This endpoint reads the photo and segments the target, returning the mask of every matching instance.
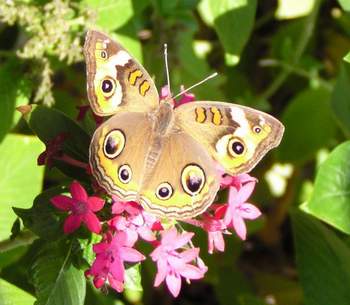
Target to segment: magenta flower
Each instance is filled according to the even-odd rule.
[[[113,200],[112,211],[113,214],[117,214],[118,215],[125,213],[125,212],[131,215],[135,216],[140,214],[143,210],[141,206],[137,203],[133,201],[124,202],[119,200],[117,197],[113,196],[112,195]]]
[[[85,190],[77,181],[73,181],[70,187],[70,191],[72,198],[64,195],[58,195],[54,197],[50,200],[53,205],[59,209],[70,212],[70,214],[65,221],[64,226],[64,232],[68,234],[76,230],[81,224],[83,222],[91,232],[98,233],[101,231],[101,225],[99,220],[94,213],[102,209],[104,205],[104,200],[98,197],[93,196],[89,197],[88,196]]]
[[[129,262],[134,263],[139,262],[145,259],[143,255],[132,247],[129,243],[125,232],[118,232],[113,236],[109,235],[105,240],[93,246],[93,250],[96,254],[96,258],[91,267],[86,273],[87,276],[94,276],[94,284],[96,288],[99,288],[107,281],[113,289],[119,292],[122,292],[124,288],[124,283],[125,273],[124,262]]]
[[[243,185],[239,190],[234,187],[230,187],[229,192],[229,196],[227,209],[224,218],[224,222],[227,227],[233,227],[238,235],[242,240],[246,240],[246,227],[244,219],[248,219],[252,220],[258,218],[261,214],[258,208],[251,204],[246,202],[246,201],[250,196],[254,189],[256,181],[249,181]]]
[[[178,234],[177,230],[174,227],[170,229],[162,232],[162,238],[160,243],[154,251],[150,255],[153,261],[157,262],[157,272],[154,284],[155,287],[159,286],[165,279],[165,281],[169,290],[174,297],[177,297],[181,288],[181,277],[185,278],[188,281],[192,279],[199,279],[203,277],[207,269],[203,262],[198,260],[199,248],[193,248],[185,250],[181,252],[176,251],[176,249],[182,248],[190,241],[194,234],[192,233],[186,233]],[[195,260],[197,261],[198,267],[189,263]]]

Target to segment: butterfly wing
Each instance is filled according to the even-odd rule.
[[[97,31],[88,31],[84,47],[84,53],[87,69],[87,88],[88,96],[92,109],[97,115],[104,116],[111,115],[120,111],[126,111],[145,112],[157,107],[159,103],[159,98],[157,90],[152,79],[146,71],[121,45],[114,41],[106,35]]]
[[[90,164],[93,174],[100,186],[106,190],[110,195],[115,195],[120,199],[126,201],[137,200],[137,196],[143,175],[145,162],[151,142],[152,128],[152,121],[146,113],[134,113],[125,112],[116,114],[104,123],[95,131],[90,147]]]
[[[249,172],[261,159],[269,150],[279,145],[284,131],[284,126],[277,119],[266,113],[244,106],[229,103],[200,101],[185,104],[175,109],[176,120],[176,124],[199,142],[203,144],[214,159],[224,168],[226,172],[232,175]]]
[[[158,157],[155,163],[150,157],[151,166],[152,170],[146,173],[140,192],[140,202],[145,209],[161,217],[168,217],[178,219],[182,219],[191,218],[205,211],[215,198],[216,194],[219,189],[219,179],[216,171],[215,164],[210,156],[202,146],[186,133],[177,131],[161,139],[158,145],[154,145],[155,150],[153,155]],[[159,144],[161,149],[158,151]]]

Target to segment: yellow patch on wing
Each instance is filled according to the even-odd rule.
[[[135,71],[130,72],[129,77],[128,79],[130,84],[134,86],[135,85],[138,78],[142,77],[143,73],[139,70],[135,70]]]
[[[220,111],[217,107],[211,107],[210,110],[212,114],[212,123],[214,123],[216,125],[221,125],[222,123],[222,119],[223,119],[222,115]]]
[[[147,92],[150,88],[150,85],[148,81],[144,80],[139,87],[139,91],[142,96],[145,96]]]
[[[196,116],[195,120],[200,123],[204,123],[206,119],[206,109],[202,107],[197,107],[196,109],[195,107],[195,112]]]

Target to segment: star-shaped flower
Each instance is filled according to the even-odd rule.
[[[101,225],[99,220],[94,213],[102,209],[104,205],[104,200],[98,197],[94,196],[89,197],[83,187],[77,181],[73,181],[70,187],[70,191],[72,198],[64,195],[58,195],[54,197],[50,200],[52,204],[59,209],[70,212],[70,214],[65,221],[64,226],[64,232],[68,234],[76,230],[81,224],[83,222],[91,232],[98,233],[101,231]]]

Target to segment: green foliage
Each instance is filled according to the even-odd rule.
[[[43,168],[39,168],[36,163],[36,159],[38,155],[44,148],[41,142],[32,136],[14,135],[8,135],[0,145],[0,166],[1,170],[0,183],[0,241],[10,236],[12,224],[15,219],[15,215],[12,210],[12,206],[21,207],[21,208],[30,207],[34,198],[41,190],[43,179]]]
[[[37,301],[34,305],[59,305],[63,304],[72,305],[80,305],[84,304],[86,282],[84,276],[83,271],[77,269],[70,263],[71,247],[68,243],[55,243],[51,242],[39,249],[37,256],[33,265],[33,281],[36,291]]]
[[[258,165],[252,174],[260,180],[252,201],[259,205],[264,214],[264,219],[249,226],[249,240],[243,243],[233,236],[225,235],[225,253],[207,255],[207,235],[196,235],[201,257],[209,268],[204,281],[184,287],[177,303],[184,304],[259,305],[344,305],[349,303],[349,290],[345,283],[350,283],[350,160],[350,1],[292,0],[266,1],[242,0],[9,0],[0,2],[0,155],[0,304],[70,304],[74,305],[153,304],[155,297],[159,304],[170,304],[166,290],[153,288],[155,266],[151,263],[142,269],[139,264],[126,265],[125,295],[110,292],[106,295],[88,286],[83,273],[94,261],[93,245],[101,241],[101,235],[91,234],[82,228],[67,237],[62,230],[67,213],[58,210],[50,203],[50,198],[68,191],[67,187],[74,178],[90,187],[92,180],[87,167],[91,136],[97,126],[90,111],[82,121],[77,120],[78,106],[87,105],[85,70],[83,62],[82,47],[86,31],[93,28],[104,31],[122,43],[124,47],[142,63],[153,78],[159,91],[165,83],[163,44],[168,43],[169,63],[173,93],[177,93],[181,85],[188,87],[215,71],[220,75],[193,90],[198,100],[219,100],[244,104],[270,113],[282,121],[286,128],[281,145]],[[37,166],[37,156],[60,135],[68,135],[50,166]],[[286,162],[293,170],[292,174],[283,171]],[[107,208],[99,212],[98,217],[105,218]],[[99,190],[94,184],[95,189],[87,187],[89,194]]]

